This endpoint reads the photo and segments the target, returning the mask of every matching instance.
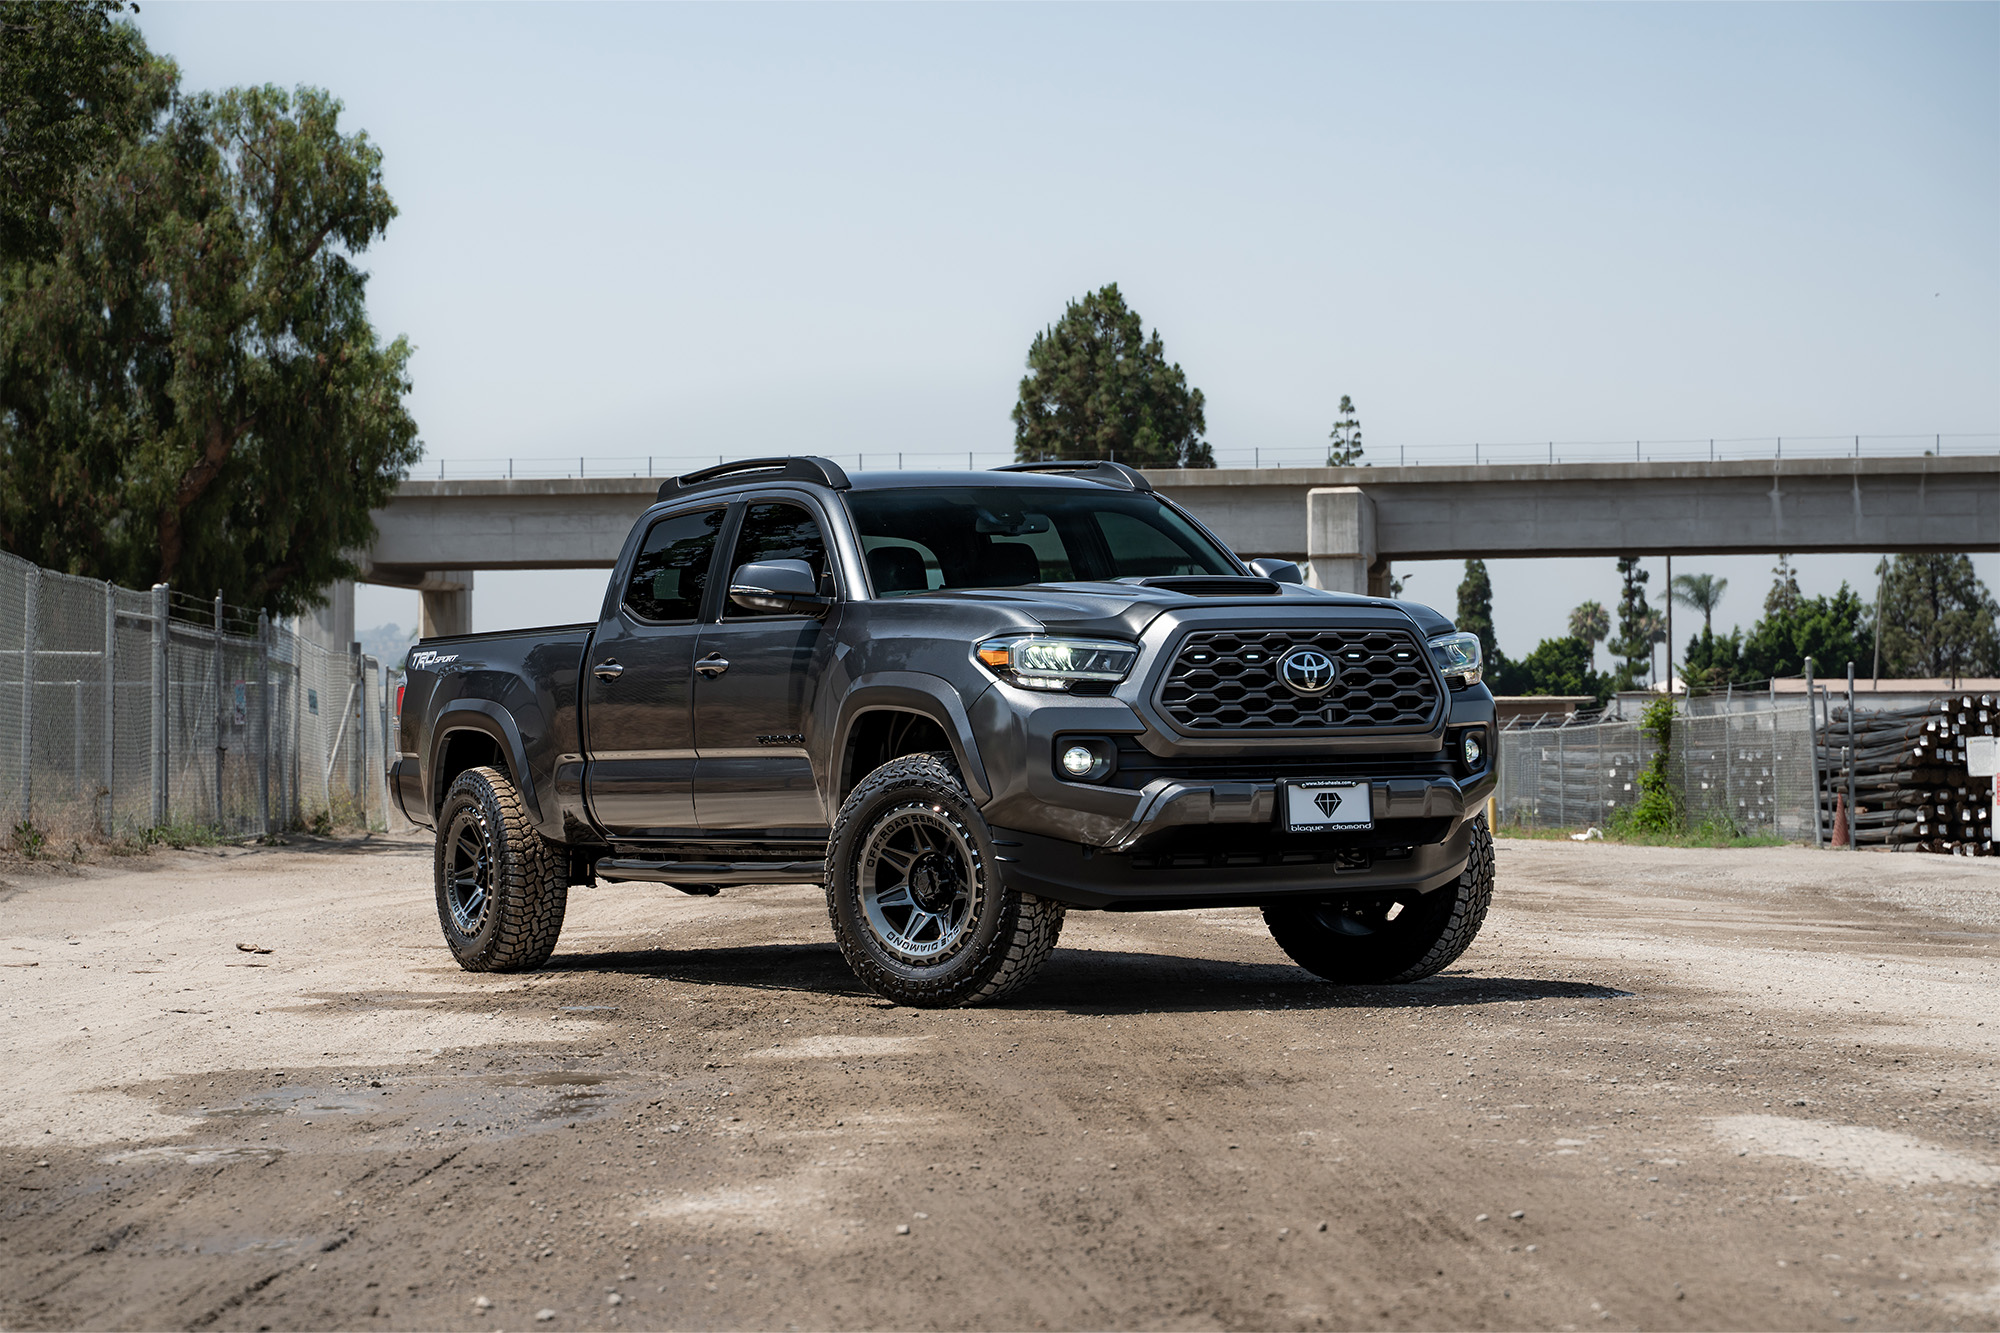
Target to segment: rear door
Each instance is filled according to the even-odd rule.
[[[729,573],[747,562],[782,559],[804,560],[810,565],[823,592],[833,593],[837,582],[830,571],[822,515],[803,498],[759,498],[747,503],[729,557],[715,566],[720,618],[702,629],[695,666],[695,733],[699,754],[695,802],[704,831],[758,832],[773,837],[824,837],[829,826],[809,752],[813,690],[827,672],[838,603],[824,620],[805,615],[747,610],[730,603],[725,593]]]
[[[692,664],[702,616],[711,596],[711,572],[727,509],[720,504],[665,515],[652,523],[642,541],[617,602],[600,624],[584,666],[586,793],[593,819],[612,837],[637,839],[693,836],[697,831],[694,791],[696,753],[693,723]]]

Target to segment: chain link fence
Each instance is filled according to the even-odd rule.
[[[1804,700],[1782,703],[1740,697],[1726,706],[1702,700],[1675,717],[1667,767],[1689,826],[1727,823],[1740,833],[1811,842],[1814,836],[1815,784],[1812,711]],[[1501,823],[1531,828],[1562,829],[1605,825],[1619,811],[1639,803],[1637,777],[1656,749],[1636,721],[1609,721],[1574,725],[1508,729],[1499,734],[1498,812]]]
[[[26,825],[15,837],[131,836],[175,825],[212,827],[227,835],[245,836],[304,826],[360,825],[385,828],[391,818],[384,772],[390,739],[389,680],[376,658],[330,650],[257,613],[191,597],[162,585],[143,592],[56,573],[0,552],[0,827]]]

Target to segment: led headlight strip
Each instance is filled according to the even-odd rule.
[[[1138,654],[1136,645],[1113,641],[1033,635],[985,640],[974,652],[978,660],[1000,678],[1021,687],[1049,691],[1067,691],[1078,681],[1119,681],[1125,678]]]

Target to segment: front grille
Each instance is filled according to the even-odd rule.
[[[1412,635],[1392,628],[1312,631],[1207,631],[1190,634],[1181,646],[1159,694],[1160,707],[1184,731],[1306,734],[1429,727],[1436,714],[1440,698],[1438,682],[1426,663],[1424,646]],[[1280,679],[1280,662],[1296,649],[1315,649],[1336,664],[1337,679],[1325,693],[1316,697],[1297,693]]]

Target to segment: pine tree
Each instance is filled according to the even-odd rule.
[[[1200,390],[1189,386],[1180,365],[1167,362],[1157,329],[1148,337],[1139,314],[1129,309],[1115,282],[1068,305],[1062,318],[1033,338],[1013,415],[1017,461],[1107,459],[1139,467],[1214,467],[1213,450],[1201,437],[1205,431],[1204,398]]]
[[[1607,646],[1614,657],[1624,659],[1624,664],[1616,674],[1617,689],[1631,689],[1650,674],[1652,649],[1662,631],[1646,598],[1645,585],[1649,580],[1649,572],[1640,567],[1640,557],[1628,556],[1618,560],[1618,571],[1623,582],[1619,612],[1619,636]]]
[[[1330,446],[1327,461],[1329,467],[1366,466],[1362,461],[1363,449],[1361,426],[1350,396],[1343,395],[1340,400],[1337,419],[1329,435]]]
[[[1796,610],[1802,599],[1796,570],[1787,554],[1780,554],[1778,563],[1773,569],[1774,582],[1765,599],[1764,610],[1766,616]]]
[[[2000,611],[1965,554],[1901,554],[1877,567],[1882,580],[1881,644],[1885,672],[1892,676],[1955,678],[1959,676],[2000,674]]]
[[[1459,631],[1474,634],[1479,638],[1483,661],[1490,664],[1497,663],[1498,653],[1492,616],[1492,588],[1486,565],[1483,559],[1469,559],[1465,561],[1464,575],[1457,591],[1456,627]]]

